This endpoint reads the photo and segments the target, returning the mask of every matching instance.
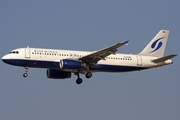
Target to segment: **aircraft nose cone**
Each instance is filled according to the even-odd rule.
[[[4,63],[5,61],[4,56],[3,55],[2,60]]]
[[[5,59],[4,60],[4,55],[2,58],[3,63]]]
[[[5,55],[2,57],[2,61],[6,63],[7,63],[8,58],[7,55]]]
[[[2,58],[2,61],[7,64],[13,65],[17,65],[17,61],[12,59],[12,56],[8,54],[6,56],[5,54]]]

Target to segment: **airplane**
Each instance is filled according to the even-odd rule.
[[[92,52],[85,51],[63,50],[54,49],[34,48],[26,47],[28,48],[20,48],[12,50],[9,54],[7,54],[2,57],[2,61],[8,64],[23,67],[25,68],[25,72],[22,76],[27,77],[28,68],[45,68],[47,69],[46,73],[48,78],[57,79],[62,79],[71,78],[71,74],[74,73],[77,77],[76,84],[80,84],[84,81],[80,78],[80,74],[85,74],[85,78],[91,78],[93,72],[123,72],[138,71],[158,67],[171,64],[174,62],[170,59],[178,55],[174,54],[164,56],[163,57],[169,33],[169,30],[160,30],[157,34],[142,51],[138,54],[122,54],[116,53],[118,48],[124,45],[127,45],[129,41],[121,42],[100,50]]]

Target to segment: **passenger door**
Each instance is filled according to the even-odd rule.
[[[30,58],[30,48],[25,48],[25,58]]]
[[[138,66],[142,66],[142,57],[141,56],[137,56],[137,64]]]

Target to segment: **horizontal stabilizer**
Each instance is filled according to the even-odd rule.
[[[152,60],[152,62],[157,62],[155,63],[162,62],[163,62],[176,56],[178,55],[176,54],[171,54],[173,55],[169,55],[167,56],[161,57],[157,59]]]

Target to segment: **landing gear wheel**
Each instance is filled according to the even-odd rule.
[[[24,72],[23,77],[27,77],[28,75],[29,74],[25,73]]]
[[[84,81],[80,78],[78,78],[76,81],[77,84],[80,84]]]
[[[92,77],[92,73],[91,72],[87,72],[85,76],[87,77],[85,78],[91,78]]]
[[[28,76],[27,71],[28,73],[28,67],[24,67],[25,69],[25,74],[24,72],[23,77],[27,77]]]

